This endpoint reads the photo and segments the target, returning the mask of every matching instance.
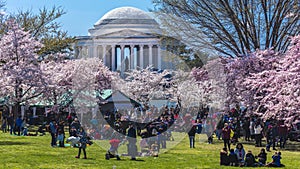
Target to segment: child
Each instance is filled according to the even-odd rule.
[[[223,148],[220,153],[220,165],[225,165],[225,166],[229,165],[229,159],[228,155],[227,148]]]
[[[108,160],[111,158],[117,158],[115,159],[120,160],[120,157],[119,157],[117,149],[118,149],[120,142],[120,140],[116,139],[111,139],[109,142],[111,146],[110,148],[105,155],[105,159]]]
[[[159,148],[158,147],[157,141],[155,141],[154,144],[151,145],[150,154],[151,155],[149,156],[158,157]]]
[[[87,136],[82,126],[80,129],[80,133],[79,131],[78,135],[80,138],[79,142],[80,142],[79,150],[78,155],[74,158],[80,158],[81,150],[82,149],[84,154],[84,158],[82,159],[87,159],[86,152],[87,141],[88,142]]]
[[[238,166],[238,159],[236,153],[235,155],[234,149],[230,149],[230,153],[228,159],[229,157],[229,165],[232,166]]]

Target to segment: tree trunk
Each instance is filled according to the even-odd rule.
[[[13,107],[13,111],[14,119],[15,119],[20,116],[21,116],[21,107],[20,102],[18,102],[14,104]]]

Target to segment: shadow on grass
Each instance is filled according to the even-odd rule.
[[[141,162],[145,162],[145,160],[141,159],[137,159],[135,160],[129,160],[132,161]]]
[[[27,145],[31,143],[26,142],[12,141],[0,141],[0,146],[5,145]]]

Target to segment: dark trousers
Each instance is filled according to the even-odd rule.
[[[245,139],[246,141],[250,141],[250,135],[251,137],[250,133],[250,130],[245,130]]]
[[[255,137],[255,146],[260,147],[262,146],[262,135],[260,134],[256,134]]]
[[[280,138],[280,148],[285,148],[286,140],[287,140],[287,136],[285,135],[281,135]]]
[[[228,145],[228,150],[230,150],[230,139],[223,139],[224,143],[224,148],[227,148]]]
[[[18,132],[18,136],[20,136],[21,128],[20,126],[16,126],[16,131]]]
[[[10,131],[11,136],[14,132],[15,135],[14,130],[14,125],[9,125]]]
[[[190,148],[195,148],[195,136],[189,136],[190,144]]]
[[[56,138],[55,133],[51,133],[51,146],[56,146]]]
[[[79,147],[78,157],[80,157],[81,152],[81,148],[82,150],[83,148],[84,158],[86,158],[86,149],[81,147]]]

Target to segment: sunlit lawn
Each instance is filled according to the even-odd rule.
[[[78,159],[74,158],[77,154],[78,149],[69,147],[63,148],[52,148],[50,145],[50,135],[42,136],[12,136],[6,133],[0,132],[0,168],[7,168],[11,169],[18,168],[29,168],[70,168],[74,169],[81,168],[111,168],[115,165],[116,169],[123,168],[150,168],[154,169],[165,168],[236,168],[234,167],[223,167],[219,165],[219,152],[223,145],[221,141],[214,140],[214,144],[209,144],[205,143],[205,135],[201,135],[200,142],[197,136],[197,143],[195,149],[190,149],[188,143],[188,138],[186,137],[177,145],[173,148],[165,153],[161,154],[157,158],[151,157],[146,157],[138,158],[140,161],[132,161],[127,157],[122,157],[121,162],[114,159],[109,160],[105,160],[104,157],[106,150],[97,144],[105,144],[100,142],[88,147],[87,151],[88,155],[88,159]],[[298,169],[300,165],[300,151],[286,151],[282,150],[282,161],[288,169]],[[256,154],[259,152],[260,148],[257,148],[249,144],[245,144],[246,151],[250,149]],[[299,147],[299,144],[293,145],[290,144],[290,148],[294,149]],[[273,152],[268,154],[268,161],[270,161]],[[181,135],[174,133],[175,137],[179,137]],[[167,144],[173,144],[176,142],[170,142]]]

